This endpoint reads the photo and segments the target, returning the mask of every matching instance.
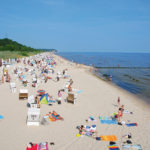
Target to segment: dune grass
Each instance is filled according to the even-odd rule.
[[[37,51],[29,52],[25,51],[21,52],[17,51],[0,51],[0,58],[2,59],[6,59],[11,58],[9,59],[14,58],[19,58],[31,56],[35,55],[41,52]]]

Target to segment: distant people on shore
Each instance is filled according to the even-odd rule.
[[[120,98],[119,96],[117,101],[118,107],[120,107]]]
[[[109,79],[110,79],[111,82],[112,80],[112,76],[111,74]]]

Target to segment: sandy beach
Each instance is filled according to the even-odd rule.
[[[108,150],[109,141],[99,141],[93,138],[83,135],[76,138],[76,134],[80,133],[76,127],[82,125],[96,125],[97,136],[108,135],[115,135],[117,138],[116,144],[122,149],[123,142],[127,139],[122,139],[122,136],[131,133],[133,138],[131,140],[133,144],[140,144],[143,150],[150,150],[150,141],[149,143],[150,135],[150,106],[146,104],[143,100],[132,94],[116,86],[106,82],[100,79],[93,75],[89,71],[90,67],[82,65],[77,65],[62,58],[60,56],[54,55],[54,58],[57,64],[54,68],[55,73],[49,75],[53,78],[46,83],[42,83],[37,87],[34,88],[30,86],[24,87],[17,78],[13,72],[14,66],[20,66],[24,67],[23,63],[16,64],[9,67],[8,70],[12,79],[12,82],[15,82],[17,90],[16,93],[12,93],[10,89],[10,84],[6,82],[0,85],[0,115],[4,116],[4,118],[0,120],[0,144],[1,150],[25,150],[29,142],[38,143],[47,141],[49,146],[49,150]],[[49,112],[54,110],[61,115],[64,119],[64,121],[60,121],[52,122],[50,120],[48,125],[32,126],[27,126],[26,122],[27,118],[27,113],[28,109],[27,104],[27,100],[19,100],[19,89],[28,89],[29,95],[33,95],[36,96],[37,90],[42,89],[51,95],[57,98],[57,94],[58,90],[62,89],[64,84],[69,80],[62,78],[57,82],[52,81],[56,75],[57,71],[62,71],[67,68],[67,73],[73,81],[72,88],[82,92],[77,94],[77,98],[75,104],[68,103],[63,100],[67,98],[67,93],[65,92],[62,93],[62,102],[60,105],[55,102],[52,106],[41,104],[40,113],[41,118]],[[118,113],[117,100],[119,96],[122,103],[127,111],[133,112],[133,114],[123,114],[121,121],[128,123],[137,123],[137,126],[129,127],[125,125],[111,124],[101,124],[98,116],[112,116],[114,112]],[[95,122],[90,121],[86,122],[89,116],[93,116],[96,120]],[[29,75],[26,77],[30,80],[33,78]],[[50,145],[49,142],[54,142],[56,145]],[[47,54],[42,55],[49,55],[49,53],[45,53]],[[2,68],[1,70],[1,76],[2,74]]]

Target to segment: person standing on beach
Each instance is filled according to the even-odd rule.
[[[2,75],[2,80],[1,78],[3,84],[4,82],[4,75]]]
[[[120,107],[120,98],[119,96],[117,101],[118,107]]]
[[[71,80],[70,78],[70,86],[72,86],[73,82],[72,78]]]
[[[112,75],[110,75],[110,81],[112,81]]]
[[[62,94],[60,90],[58,92],[58,99],[60,102],[62,98]]]

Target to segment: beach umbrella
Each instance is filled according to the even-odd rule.
[[[40,89],[41,90],[36,91],[40,94],[38,95],[42,95],[45,94],[45,90]]]

